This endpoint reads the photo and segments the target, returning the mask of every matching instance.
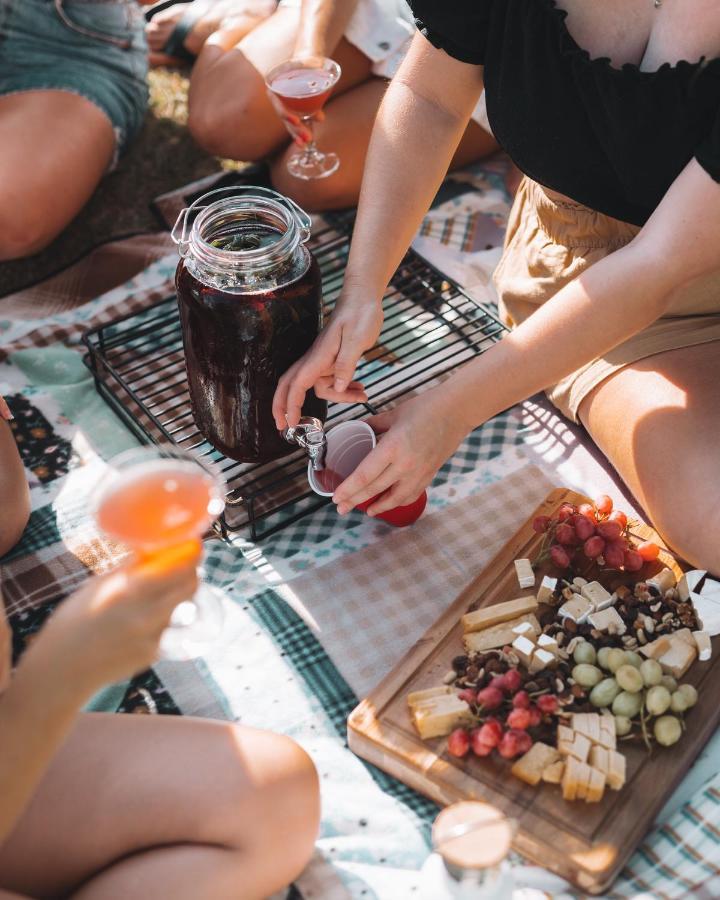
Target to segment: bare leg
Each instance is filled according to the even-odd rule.
[[[194,0],[194,5],[203,4],[203,12],[190,30],[184,42],[184,46],[189,52],[197,56],[211,34],[222,28],[232,28],[236,35],[235,40],[238,41],[272,13],[274,6],[273,0]],[[188,3],[178,3],[156,13],[146,27],[146,34],[150,53],[149,57],[151,65],[171,65],[179,61],[164,53],[163,49],[180,19],[188,9]]]
[[[34,254],[47,245],[74,218],[90,197],[112,159],[115,143],[112,125],[103,112],[87,99],[68,92],[43,90],[0,96],[0,261]]]
[[[326,119],[314,126],[319,149],[336,152],[340,159],[340,166],[336,173],[326,178],[314,181],[303,181],[292,176],[287,170],[287,159],[299,149],[294,145],[289,146],[274,162],[272,168],[273,185],[282,193],[292,197],[302,206],[312,211],[318,211],[357,205],[367,151],[376,114],[388,83],[385,79],[373,77],[332,100],[326,105]],[[452,167],[458,167],[485,156],[499,149],[495,138],[471,120],[453,160]]]
[[[720,430],[720,345],[718,341],[658,354],[633,364],[606,379],[583,400],[579,412],[582,422],[647,512],[654,526],[672,548],[689,562],[720,574],[720,455],[718,449]]]
[[[218,32],[209,39],[193,69],[189,98],[189,128],[199,144],[215,155],[241,160],[258,160],[276,151],[289,142],[289,135],[267,96],[264,80],[265,74],[276,65],[290,57],[294,48],[299,22],[299,9],[281,7],[235,46],[233,33]],[[343,74],[335,89],[337,95],[370,78],[370,61],[343,38],[333,55],[342,67]]]
[[[0,557],[7,553],[19,540],[27,523],[30,512],[29,493],[24,471],[10,427],[4,419],[0,421]]]
[[[312,853],[319,817],[317,778],[309,757],[289,738],[225,723],[188,718],[86,714],[79,717],[77,726],[53,762],[18,827],[0,851],[0,888],[40,898],[71,895],[83,900],[133,900],[155,896],[194,900],[199,897],[258,900],[286,885],[299,874]]]

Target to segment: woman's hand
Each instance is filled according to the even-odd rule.
[[[440,387],[407,401],[394,409],[367,420],[373,429],[381,435],[377,446],[363,461],[353,474],[338,487],[333,497],[340,515],[344,515],[359,504],[379,494],[385,494],[367,510],[370,516],[413,502],[430,483],[441,466],[456,450],[462,440],[471,429],[464,424],[459,410],[446,402]]]
[[[193,597],[197,584],[196,569],[201,550],[197,542],[189,542],[143,562],[133,562],[109,574],[92,578],[58,608],[26,653],[27,657],[42,656],[49,669],[77,689],[78,693],[88,695],[105,685],[133,675],[151,665],[156,658],[160,638],[176,605]]]
[[[281,377],[273,401],[273,414],[278,428],[282,429],[298,422],[307,391],[313,386],[318,397],[335,402],[350,403],[366,402],[367,396],[361,382],[351,381],[358,362],[363,353],[375,345],[381,329],[383,318],[382,307],[378,304],[367,302],[339,305],[334,311],[327,326],[323,330],[307,353]]]

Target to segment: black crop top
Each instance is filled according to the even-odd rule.
[[[419,29],[432,44],[465,63],[483,64],[488,114],[496,138],[523,172],[533,179],[599,212],[638,225],[644,224],[681,171],[694,156],[713,179],[720,182],[720,58],[663,65],[655,72],[643,72],[635,64],[614,68],[608,58],[593,58],[574,41],[565,24],[566,12],[547,0],[409,0]]]

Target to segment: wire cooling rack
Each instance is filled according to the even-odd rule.
[[[324,506],[328,501],[312,493],[307,482],[307,460],[302,450],[266,464],[243,464],[222,456],[198,431],[191,412],[176,296],[171,295],[140,312],[123,316],[84,334],[85,362],[93,374],[98,392],[143,443],[171,443],[219,465],[228,484],[225,512],[217,526],[224,537],[245,533],[253,542],[261,540]],[[368,402],[351,406],[330,404],[327,424],[375,414],[437,382],[499,340],[506,328],[491,312],[411,249],[395,274],[384,297],[384,324],[377,345],[361,359],[356,377],[365,384]],[[354,213],[348,212],[324,216],[309,243],[322,271],[325,312],[330,313],[338,297],[347,260]]]

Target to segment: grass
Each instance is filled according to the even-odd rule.
[[[150,72],[150,104],[143,130],[113,173],[106,176],[87,205],[62,234],[46,249],[33,257],[0,265],[0,295],[15,291],[45,278],[80,258],[95,246],[108,240],[140,232],[159,230],[158,222],[148,205],[155,196],[234,164],[221,161],[205,152],[196,145],[186,129],[188,73],[165,69],[157,69]]]

